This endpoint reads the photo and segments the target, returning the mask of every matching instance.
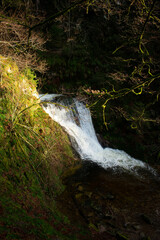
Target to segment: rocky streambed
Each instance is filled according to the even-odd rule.
[[[58,205],[60,209],[70,220],[73,224],[79,224],[89,231],[89,238],[84,236],[84,239],[105,240],[124,240],[128,239],[133,240],[160,240],[160,182],[158,179],[151,176],[135,176],[126,172],[113,172],[113,170],[105,170],[95,164],[85,161],[77,168],[71,168],[68,172],[63,174],[63,181],[66,187],[65,190],[58,199]]]

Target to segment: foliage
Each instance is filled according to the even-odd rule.
[[[16,23],[10,23],[10,34],[5,36],[3,40],[4,53],[9,52],[12,50],[17,51],[16,56],[20,63],[20,51],[35,58],[29,58],[27,65],[31,66],[31,62],[34,62],[32,68],[39,72],[43,73],[43,80],[39,85],[47,92],[60,91],[79,92],[83,89],[91,91],[89,94],[92,103],[97,102],[97,106],[93,105],[92,110],[99,118],[95,122],[98,130],[116,146],[124,149],[131,153],[132,147],[132,142],[138,139],[137,144],[134,144],[135,148],[145,149],[146,155],[142,157],[141,150],[137,150],[137,157],[141,157],[144,159],[159,159],[159,135],[154,133],[159,131],[159,110],[158,106],[159,100],[159,26],[159,14],[160,8],[159,1],[155,0],[136,1],[132,0],[122,1],[117,1],[113,0],[107,1],[70,1],[66,0],[60,1],[52,1],[48,0],[44,3],[40,2],[38,11],[35,12],[35,5],[34,1],[30,1],[26,13],[23,7],[15,8],[18,13],[16,19]],[[11,32],[17,42],[17,35],[13,34],[14,25],[18,32],[17,25],[22,31],[23,36],[20,46],[10,41]],[[118,145],[116,140],[117,132],[121,135],[122,140],[125,136],[127,141],[121,140],[122,144]],[[45,71],[38,70],[41,60],[47,63],[47,68],[41,68]],[[29,29],[30,33],[29,44],[27,42]],[[23,19],[22,25],[19,25],[19,19]],[[108,128],[108,133],[104,127],[103,122]],[[5,16],[5,20],[9,21],[7,17],[9,10]],[[100,94],[91,94],[97,90]],[[6,45],[10,48],[5,52]],[[118,129],[124,129],[125,134]],[[12,20],[15,18],[12,11]]]
[[[59,178],[61,171],[71,163],[74,159],[67,137],[59,126],[49,119],[40,106],[40,102],[36,96],[37,81],[32,69],[44,80],[38,84],[46,91],[72,91],[87,96],[87,102],[92,105],[91,109],[96,128],[108,141],[112,147],[117,147],[125,150],[136,158],[140,158],[146,161],[155,162],[160,160],[159,107],[159,52],[160,22],[159,18],[160,6],[159,1],[153,0],[101,1],[76,1],[72,0],[54,1],[48,0],[44,2],[32,1],[8,1],[1,1],[0,24],[0,51],[5,57],[0,56],[0,153],[2,157],[0,163],[0,182],[1,186],[0,201],[0,239],[76,239],[78,229],[71,226],[56,208],[55,198],[64,188]],[[22,71],[19,71],[17,65],[7,56],[11,56],[15,60]]]
[[[84,88],[92,103],[93,116],[98,130],[109,139],[114,146],[124,149],[136,157],[146,160],[159,160],[159,125],[160,121],[159,116],[159,60],[159,43],[159,21],[158,15],[160,8],[158,1],[128,1],[124,2],[110,1],[107,4],[102,1],[93,1],[88,7],[87,12],[85,8],[79,9],[77,19],[77,11],[73,11],[69,14],[64,16],[59,19],[61,28],[65,31],[67,39],[59,49],[60,54],[56,54],[52,56],[55,60],[52,64],[60,83],[63,83],[64,88],[69,87],[72,91],[80,86],[80,90]],[[107,126],[108,133],[103,126],[103,123]],[[119,139],[116,135],[120,135]]]
[[[50,36],[49,41],[46,45],[48,52],[41,54],[47,60],[50,70],[46,75],[47,81],[44,82],[44,90],[53,91],[56,87],[63,91],[79,92],[84,89],[93,104],[92,109],[93,115],[97,129],[117,147],[124,149],[136,157],[146,160],[159,160],[159,110],[158,106],[159,100],[159,17],[160,6],[158,1],[129,1],[87,1],[87,4],[79,5],[79,8],[73,9],[64,15],[59,16],[53,24],[46,27]],[[55,14],[69,6],[69,1],[55,2]],[[108,132],[106,130],[103,125],[106,125]],[[118,141],[117,133],[120,136]],[[52,15],[49,10],[48,14]],[[133,150],[133,142],[135,150]],[[155,131],[157,134],[155,138]]]
[[[73,162],[74,158],[70,147],[68,138],[59,126],[50,119],[43,111],[40,105],[40,101],[37,97],[35,75],[30,69],[26,69],[24,72],[20,72],[16,64],[11,59],[0,56],[0,74],[1,78],[0,85],[0,151],[1,158],[0,165],[0,184],[1,188],[0,197],[0,239],[56,239],[57,235],[61,239],[72,239],[72,231],[69,230],[68,237],[65,237],[65,232],[70,226],[56,208],[55,197],[63,190],[63,186],[60,180],[60,171]]]

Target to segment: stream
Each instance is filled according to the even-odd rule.
[[[49,115],[52,119],[60,124],[66,131],[69,135],[73,146],[79,155],[81,159],[91,161],[96,163],[106,169],[110,168],[116,171],[118,168],[118,170],[134,172],[136,175],[139,169],[147,170],[155,174],[154,170],[148,165],[143,162],[132,157],[125,152],[121,150],[109,148],[103,148],[98,141],[93,125],[91,115],[89,109],[85,107],[85,105],[77,100],[59,95],[53,94],[49,94],[41,97],[41,101],[51,101],[48,103],[44,104],[43,108]]]
[[[133,240],[160,240],[160,193],[158,171],[154,170],[152,167],[145,163],[132,157],[122,150],[108,148],[103,148],[98,141],[92,122],[90,111],[86,108],[84,104],[75,99],[57,95],[49,94],[50,95],[40,96],[42,102],[44,102],[43,107],[52,119],[57,122],[63,127],[70,137],[73,146],[82,161],[79,167],[72,167],[62,176],[63,182],[66,188],[59,198],[58,203],[60,210],[74,223],[79,223],[91,232],[91,239],[98,240],[124,240],[128,239]],[[84,236],[83,240],[89,238]]]

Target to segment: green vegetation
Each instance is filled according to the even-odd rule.
[[[37,93],[35,76],[28,68],[22,72],[19,71],[17,66],[11,59],[0,56],[0,74],[1,78],[0,85],[0,154],[1,158],[0,163],[0,184],[1,188],[0,195],[0,239],[56,239],[56,235],[61,239],[73,239],[69,232],[67,237],[65,237],[65,231],[71,232],[69,222],[56,210],[55,197],[64,189],[59,177],[61,171],[72,163],[74,159],[68,138],[61,128],[48,117],[43,111],[40,105],[40,100],[35,96]]]
[[[101,134],[111,147],[123,149],[133,156],[153,164],[160,164],[160,110],[159,106],[160,84],[159,58],[160,54],[160,47],[159,43],[160,35],[160,2],[156,0],[129,0],[125,1],[117,0],[98,1],[88,0],[48,0],[44,1],[38,0],[1,0],[0,4],[1,8],[0,13],[0,157],[0,239],[24,239],[28,240],[37,239],[83,239],[84,235],[77,226],[72,226],[68,219],[57,210],[56,198],[64,189],[60,176],[67,177],[67,174],[71,175],[77,167],[68,170],[68,166],[72,165],[75,161],[68,138],[60,126],[50,119],[42,109],[40,101],[37,97],[37,85],[41,92],[61,92],[75,94],[86,100],[91,110],[96,131]],[[75,204],[74,199],[68,206],[72,208]],[[126,238],[119,234],[118,238]],[[67,191],[67,196],[72,194]],[[89,225],[93,229],[93,225]]]
[[[58,87],[63,86],[63,91],[76,92],[79,94],[87,93],[87,101],[89,101],[97,132],[101,133],[112,146],[123,149],[135,157],[147,161],[154,163],[158,163],[160,154],[160,139],[159,132],[160,128],[159,105],[159,80],[160,76],[159,71],[159,36],[160,22],[159,18],[160,6],[158,1],[115,1],[104,1],[89,1],[88,9],[85,4],[82,8],[76,9],[57,20],[59,29],[64,31],[64,35],[53,35],[52,44],[55,39],[62,45],[54,45],[50,54],[46,58],[51,68],[54,72],[54,78],[50,82],[51,90],[55,83],[58,79]],[[49,29],[52,34],[52,28]]]
[[[159,109],[159,52],[160,6],[158,0],[118,1],[113,0],[107,1],[71,1],[65,0],[61,1],[55,0],[56,1],[46,0],[45,4],[41,1],[35,1],[31,0],[27,2],[19,0],[16,4],[11,0],[1,2],[2,9],[0,13],[0,51],[3,56],[10,56],[15,59],[18,65],[22,69],[28,67],[35,71],[39,79],[38,87],[44,92],[67,92],[85,96],[93,114],[94,123],[97,131],[101,134],[109,141],[111,146],[123,149],[135,157],[146,161],[159,162],[160,151],[159,122],[160,124]]]

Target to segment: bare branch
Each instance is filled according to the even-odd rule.
[[[67,12],[73,9],[79,5],[85,2],[89,2],[86,0],[81,0],[73,4],[61,11],[51,16],[43,21],[39,23],[34,25],[35,26],[29,27],[29,35],[28,39],[30,38],[32,30],[34,30],[34,29],[42,26],[48,23],[50,23],[56,19],[58,17],[65,14]]]

